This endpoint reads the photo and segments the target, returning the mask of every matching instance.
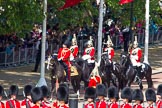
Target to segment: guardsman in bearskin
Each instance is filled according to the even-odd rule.
[[[79,51],[77,43],[76,34],[73,34],[72,45],[70,48],[71,52],[70,61],[74,60],[78,55],[78,51]]]
[[[69,50],[70,45],[69,41],[65,41],[62,48],[59,49],[58,54],[58,60],[63,66],[66,72],[66,81],[68,82],[70,79],[70,66],[71,68],[70,57],[71,53],[70,48]]]
[[[96,106],[94,102],[96,97],[96,89],[92,87],[87,87],[85,90],[85,94],[84,98],[85,98],[87,102],[83,107],[84,108],[95,108],[95,106]]]
[[[94,68],[95,64],[95,48],[93,46],[93,41],[91,36],[90,39],[87,43],[87,48],[85,48],[82,58],[83,60],[87,60],[87,61],[90,66],[91,70]]]
[[[34,103],[34,106],[30,108],[41,108],[42,101],[41,103],[43,96],[43,95],[42,91],[40,87],[34,87],[31,91],[32,102]]]
[[[96,88],[97,84],[101,84],[102,82],[102,80],[98,72],[98,68],[97,63],[96,65],[92,72],[91,73],[89,81],[88,87],[92,87]]]
[[[0,84],[0,108],[5,108],[5,106],[3,102],[2,103],[2,99],[4,94],[4,89]]]
[[[13,108],[11,107],[16,108],[20,108],[20,103],[16,98],[18,94],[18,92],[19,90],[17,85],[11,85],[9,89],[9,95],[10,99],[6,102],[6,108]]]
[[[48,103],[49,91],[48,87],[44,85],[45,86],[41,86],[42,91],[43,95],[42,106],[42,108],[51,108],[51,105],[49,101]]]
[[[121,97],[123,100],[124,105],[123,103],[120,108],[131,108],[133,107],[129,104],[132,100],[132,89],[128,87],[126,87],[122,90],[121,95]]]
[[[133,44],[133,48],[134,49],[130,50],[130,57],[132,64],[137,71],[137,73],[135,81],[137,82],[139,80],[140,82],[141,78],[140,80],[141,74],[141,67],[142,65],[141,64],[142,52],[141,48],[138,47],[137,37],[135,35],[135,40]]]
[[[111,103],[108,105],[108,108],[118,108],[118,106],[117,102],[119,98],[119,93],[116,87],[114,86],[112,86],[108,88],[108,97]]]
[[[34,104],[32,102],[31,95],[31,91],[33,87],[31,86],[33,85],[26,85],[24,88],[24,92],[23,90],[25,98],[21,103],[21,108],[31,108]]]
[[[133,91],[132,98],[134,101],[135,99],[135,106],[134,104],[133,108],[143,108],[141,104],[143,103],[144,97],[143,99],[143,94],[142,90],[138,89],[136,89]]]
[[[67,88],[64,86],[60,86],[57,91],[57,102],[56,100],[53,104],[53,108],[69,108],[68,103],[67,105],[68,101],[68,93],[69,95]]]
[[[108,34],[108,39],[107,43],[104,43],[108,46],[105,48],[104,49],[104,54],[106,52],[108,56],[110,64],[111,62],[112,64],[112,60],[114,57],[114,52],[115,54],[113,47],[112,49],[113,44],[111,40],[109,35]]]
[[[96,94],[98,98],[99,101],[96,102],[96,108],[106,108],[107,104],[107,103],[105,99],[106,95],[107,97],[106,87],[102,84],[98,84],[96,87]]]
[[[157,108],[162,108],[162,84],[160,84],[157,89],[157,94],[156,94],[158,99],[156,103]]]
[[[147,104],[148,102],[148,107],[146,108],[154,108],[153,104],[154,104],[155,101],[156,103],[156,95],[155,91],[151,88],[148,88],[145,93]]]

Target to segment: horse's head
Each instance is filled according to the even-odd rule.
[[[48,56],[46,63],[47,61],[47,69],[52,68],[52,69],[56,67],[58,63],[57,56],[58,55],[53,54],[55,55],[50,56],[52,55]]]
[[[128,65],[129,64],[131,64],[131,62],[128,54],[122,53],[120,57],[120,65],[124,67]]]
[[[110,63],[107,53],[103,53],[101,57],[101,65],[106,66],[110,66],[111,63]]]

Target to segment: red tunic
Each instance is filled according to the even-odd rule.
[[[107,104],[107,102],[105,101],[97,101],[96,104],[96,108],[106,108]]]
[[[71,46],[70,49],[73,56],[75,59],[77,57],[78,53],[79,50],[77,45],[73,45],[75,46]]]
[[[89,81],[88,87],[92,87],[96,88],[96,85],[102,83],[101,78],[100,76],[94,76],[96,77],[91,77]]]
[[[56,100],[53,104],[53,107],[56,108],[69,108],[69,106],[68,105],[64,105],[62,106],[58,105],[58,102]]]
[[[83,56],[86,55],[90,55],[91,58],[89,59],[94,60],[95,60],[94,55],[95,57],[95,48],[93,47],[89,47],[91,48],[86,48],[84,51]]]
[[[156,103],[156,107],[158,108],[162,108],[162,100],[158,100]]]
[[[132,106],[131,105],[127,103],[128,104],[122,104],[120,108],[132,108]]]
[[[136,48],[130,51],[130,55],[132,55],[131,58],[132,57],[139,63],[141,61],[142,55],[142,50],[140,48]],[[133,55],[131,54],[135,54]]]
[[[35,105],[32,107],[30,108],[42,108],[42,107]]]
[[[84,108],[94,108],[94,103],[89,103],[85,105]],[[97,108],[97,107],[96,106],[96,108]]]
[[[3,102],[0,102],[0,108],[5,108],[5,106]]]
[[[110,103],[108,106],[108,108],[118,108],[118,105],[115,101],[114,103]]]
[[[42,101],[42,108],[51,108],[51,106],[49,102],[46,102]]]
[[[134,105],[133,108],[144,108],[140,105]]]
[[[152,104],[151,106],[146,107],[148,108],[154,108]]]
[[[69,68],[71,65],[69,61],[71,52],[69,48],[60,48],[58,52],[58,61],[60,59],[65,63],[66,63]]]
[[[12,105],[14,108],[20,108],[20,102],[18,100],[9,100],[6,102],[6,108],[10,108],[10,104],[9,103],[11,102]],[[9,102],[9,101],[11,101]]]
[[[108,54],[108,56],[109,60],[113,61],[112,60],[114,56],[115,54],[115,53],[113,48],[109,47],[110,48],[105,48],[104,51],[105,52],[109,53]]]
[[[26,100],[28,99],[25,99],[21,102],[21,106],[26,106],[26,101],[27,101],[30,108],[31,107],[34,105],[32,105],[33,103],[32,102],[28,100],[29,101]]]

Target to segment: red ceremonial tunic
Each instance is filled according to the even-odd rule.
[[[42,108],[51,108],[51,104],[48,102],[42,101]]]
[[[152,104],[151,106],[146,107],[148,108],[154,108]]]
[[[84,108],[94,108],[94,103],[89,103],[85,105]]]
[[[122,104],[120,108],[132,108],[132,106],[131,105],[127,103],[128,104]]]
[[[91,60],[95,60],[94,55],[95,57],[95,48],[93,47],[89,47],[91,48],[86,48],[84,51],[83,56],[86,55],[90,55],[91,59]]]
[[[118,108],[118,105],[115,101],[114,103],[110,103],[108,106],[108,108]]]
[[[3,102],[0,102],[0,108],[5,108],[5,106]]]
[[[104,101],[97,101],[96,104],[96,108],[106,108],[107,104],[107,102],[103,100]]]
[[[88,87],[92,87],[96,88],[96,85],[102,83],[101,78],[100,76],[94,76],[96,77],[91,77],[89,81]]]
[[[133,57],[138,63],[141,61],[142,55],[142,50],[140,48],[136,48],[132,50],[130,50],[130,54],[132,58]],[[136,55],[131,55],[134,54]]]
[[[10,102],[11,102],[11,104],[12,104],[13,108],[20,108],[20,102],[18,100],[9,100],[6,102],[6,108],[10,108]],[[9,102],[9,101],[11,101]]]
[[[106,48],[105,47],[104,52],[107,52],[109,60],[113,61],[112,60],[114,56],[115,54],[115,53],[113,48],[109,47],[110,48]]]
[[[32,104],[34,104],[30,100],[25,99],[21,102],[21,106],[26,106],[26,103],[28,103],[29,107],[31,107],[34,106]],[[28,101],[26,102],[26,101]]]
[[[140,105],[134,105],[133,108],[144,108]]]
[[[156,103],[156,107],[158,108],[162,108],[162,100],[158,100]]]
[[[70,68],[71,65],[69,61],[71,52],[69,48],[60,48],[58,52],[58,59],[61,59],[65,64],[66,62],[66,65]]]
[[[53,107],[56,108],[69,108],[69,106],[65,104],[65,105],[60,106],[60,104],[59,106],[57,101],[56,100],[53,104]]]
[[[42,107],[35,105],[32,107],[30,108],[42,108]]]
[[[77,57],[78,53],[79,50],[77,45],[73,45],[75,46],[71,46],[70,49],[73,56],[75,59]]]

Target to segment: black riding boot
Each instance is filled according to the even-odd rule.
[[[66,73],[66,82],[68,82],[69,81],[68,76],[68,66],[62,61],[60,61],[60,64],[63,66]]]
[[[137,74],[136,72],[135,82],[136,82],[140,83],[141,81],[141,68],[136,66],[136,68],[135,66],[136,70]]]

